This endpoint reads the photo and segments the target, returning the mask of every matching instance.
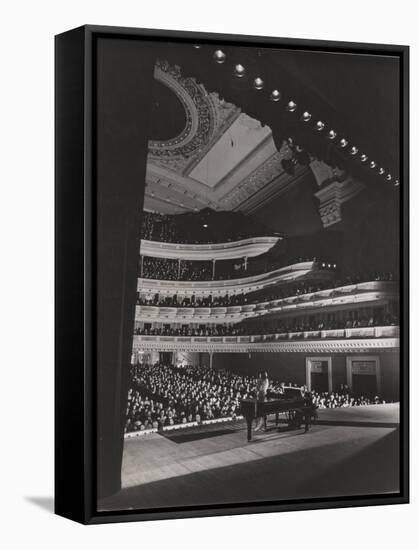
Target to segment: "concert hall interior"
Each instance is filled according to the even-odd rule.
[[[390,493],[399,491],[400,312],[399,301],[399,203],[398,114],[397,65],[389,58],[371,60],[303,52],[200,44],[162,45],[155,62],[143,209],[140,213],[137,285],[131,356],[123,406],[124,441],[120,492],[99,499],[99,510],[132,509]],[[257,401],[260,372],[267,376],[266,404],[289,400],[268,412],[266,425],[257,425],[262,413],[246,413],[243,403]],[[292,395],[312,403],[313,411],[307,432],[303,417],[298,421],[299,405],[291,405]]]

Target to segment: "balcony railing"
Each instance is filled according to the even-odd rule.
[[[358,306],[365,304],[369,306],[378,306],[395,298],[397,294],[394,282],[373,281],[329,289],[249,304],[225,306],[201,307],[185,307],[142,305],[136,306],[136,320],[150,322],[218,322],[222,320],[232,322],[238,322],[248,318],[261,316],[273,313],[288,313],[296,311],[310,311],[310,313],[319,308],[353,305]]]
[[[235,279],[191,281],[177,280],[163,280],[144,278],[138,278],[137,288],[138,292],[144,292],[161,293],[166,295],[179,293],[193,295],[206,295],[211,292],[214,294],[221,294],[239,292],[249,292],[261,289],[280,282],[296,281],[314,270],[315,261],[300,262],[276,269],[272,271]],[[319,278],[327,279],[333,277],[333,271],[322,271],[317,271]]]
[[[283,238],[279,236],[266,236],[260,237],[248,238],[232,242],[205,244],[185,244],[153,241],[142,239],[140,247],[140,254],[144,256],[148,256],[157,258],[190,260],[194,261],[209,260],[220,260],[235,259],[258,256],[267,252]]]
[[[399,326],[382,326],[378,327],[364,327],[345,329],[317,330],[311,331],[288,332],[253,335],[227,336],[170,336],[162,335],[158,336],[150,335],[137,335],[134,337],[137,344],[144,342],[201,343],[223,343],[234,344],[283,341],[296,340],[315,340],[352,339],[399,338],[400,331]]]

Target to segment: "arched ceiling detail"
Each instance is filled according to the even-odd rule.
[[[251,213],[273,198],[284,192],[309,174],[308,168],[299,166],[294,175],[287,174],[282,167],[282,160],[289,157],[290,151],[285,142],[278,152],[270,128],[244,113],[236,106],[225,101],[215,92],[209,93],[195,78],[182,76],[180,67],[171,65],[163,60],[158,60],[154,74],[156,81],[170,89],[182,105],[185,112],[185,126],[179,135],[164,141],[150,140],[146,178],[145,209],[170,214],[201,210],[208,207],[217,210],[233,210]]]

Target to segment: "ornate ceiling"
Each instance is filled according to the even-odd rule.
[[[179,120],[184,127],[180,133],[168,139],[150,139],[149,146],[144,209],[172,214],[209,208],[216,210],[235,210],[251,214],[309,174],[308,167],[297,166],[293,176],[283,171],[281,161],[290,156],[290,151],[285,142],[279,152],[275,146],[270,128],[245,114],[237,106],[226,102],[215,93],[208,93],[204,87],[193,78],[182,76],[180,68],[170,66],[166,61],[159,61],[155,68],[154,104],[152,130],[166,137],[171,134],[166,124],[179,128]],[[167,90],[175,96],[167,107]],[[167,88],[162,94],[162,86]],[[179,114],[181,108],[184,112]]]

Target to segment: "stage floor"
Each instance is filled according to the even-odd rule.
[[[319,421],[306,434],[301,430],[288,431],[283,425],[279,431],[272,424],[266,433],[256,432],[252,441],[248,444],[244,421],[231,422],[148,435],[125,440],[122,473],[123,488],[119,493],[100,502],[99,510],[113,510],[246,502],[262,500],[285,500],[305,498],[392,493],[399,492],[399,404],[389,404],[344,409],[319,409]]]

